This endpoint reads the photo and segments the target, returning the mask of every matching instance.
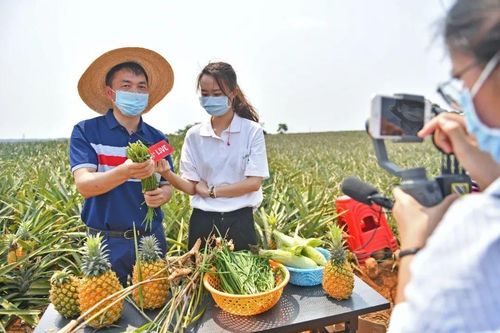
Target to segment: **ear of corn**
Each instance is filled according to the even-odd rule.
[[[300,255],[296,255],[289,251],[281,249],[271,250],[267,250],[261,249],[257,252],[259,256],[277,261],[287,266],[298,268],[315,268],[319,266],[311,259],[307,257]]]
[[[323,255],[312,246],[320,246],[323,243],[320,239],[312,238],[305,239],[298,236],[291,237],[277,230],[273,230],[272,234],[276,240],[277,250],[265,250],[259,251],[260,255],[265,255],[272,258],[272,259],[291,267],[300,268],[314,268],[318,266],[325,266],[326,261]],[[290,254],[284,253],[289,252]]]
[[[314,248],[310,246],[305,246],[303,249],[302,253],[307,257],[313,260],[316,264],[320,266],[324,266],[326,264],[326,260],[324,256],[317,250]]]

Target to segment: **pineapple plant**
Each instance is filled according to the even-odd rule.
[[[80,310],[82,314],[91,308],[97,303],[113,294],[123,289],[115,273],[111,269],[111,265],[108,256],[106,245],[102,245],[102,236],[88,236],[86,244],[85,252],[82,258],[82,269],[83,277],[79,292],[79,296]],[[121,300],[96,317],[91,319],[92,316],[110,304],[113,300],[108,300],[98,307],[99,308],[90,312],[85,318],[88,324],[94,328],[99,328],[109,326],[116,322],[120,318],[124,304],[124,300]]]
[[[64,270],[65,271],[55,271],[50,280],[51,287],[49,299],[59,313],[66,318],[71,318],[80,314],[78,295],[81,280]]]
[[[330,257],[324,268],[323,278],[322,283],[323,289],[327,295],[338,300],[348,299],[351,295],[354,287],[354,274],[351,266],[347,259],[347,252],[345,248],[345,242],[343,238],[343,230],[337,224],[333,224],[329,229],[328,234],[328,239],[327,243],[330,250]]]
[[[6,234],[5,242],[8,250],[7,257],[7,263],[10,264],[14,263],[24,258],[25,254],[23,247],[18,243],[17,237],[13,234],[8,234],[7,236]]]
[[[137,304],[141,305],[140,298],[140,293],[142,293],[142,307],[146,309],[154,309],[162,307],[166,303],[169,284],[167,278],[166,264],[161,257],[161,251],[159,247],[158,242],[155,236],[151,235],[152,236],[146,236],[141,239],[139,247],[139,257],[134,267],[132,281],[135,284],[141,281],[151,278],[164,278],[164,280],[150,282],[133,291],[133,299]]]

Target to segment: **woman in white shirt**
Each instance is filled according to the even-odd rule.
[[[223,62],[209,63],[199,75],[197,85],[201,93],[200,104],[210,116],[210,119],[189,129],[186,135],[181,155],[179,176],[171,172],[167,164],[162,161],[157,165],[157,171],[175,187],[186,193],[192,195],[191,202],[193,209],[189,224],[188,245],[190,249],[199,237],[204,241],[214,232],[233,240],[236,250],[247,249],[249,245],[257,242],[252,211],[261,204],[263,198],[261,182],[269,176],[264,134],[256,111],[248,101],[238,85],[236,74],[231,65]]]

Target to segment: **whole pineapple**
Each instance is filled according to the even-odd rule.
[[[7,236],[6,234],[5,242],[8,250],[7,259],[7,263],[10,264],[14,263],[24,258],[25,257],[25,253],[23,248],[18,242],[17,237],[13,234],[8,234]]]
[[[139,266],[140,269],[142,281],[153,277],[153,279],[160,278],[164,278],[164,280],[151,282],[147,283],[141,287],[143,308],[148,309],[154,309],[162,307],[166,303],[169,284],[168,285],[166,265],[163,259],[161,259],[161,251],[156,238],[153,234],[152,236],[146,236],[142,238],[139,247],[139,252],[140,266],[137,261],[133,271],[133,283],[135,284],[141,281],[139,277]],[[140,305],[139,293],[139,289],[135,289],[133,292],[133,298],[136,303]]]
[[[330,227],[328,234],[329,238],[328,244],[330,248],[330,257],[325,266],[324,269],[322,284],[324,290],[327,295],[338,300],[347,299],[351,296],[354,286],[354,275],[351,267],[347,259],[347,254],[344,247],[343,230],[337,225],[335,224]]]
[[[56,309],[64,318],[71,318],[80,314],[78,295],[80,284],[81,286],[81,280],[66,271],[55,271],[50,280],[51,287],[49,299]]]
[[[79,292],[79,296],[80,310],[82,314],[97,303],[122,289],[122,287],[115,273],[111,269],[111,265],[109,261],[106,246],[101,243],[102,236],[89,236],[87,239],[85,253],[82,259],[82,267],[83,277]],[[90,326],[94,328],[99,328],[109,326],[117,321],[120,317],[124,304],[124,300],[119,301],[102,314],[89,321],[90,317],[111,303],[111,300],[105,302],[95,310],[84,318]]]

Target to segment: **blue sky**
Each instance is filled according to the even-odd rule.
[[[145,117],[146,121],[164,132],[171,133],[188,124],[206,119],[206,114],[199,105],[195,85],[197,73],[210,61],[225,61],[232,64],[237,73],[240,86],[257,109],[267,130],[275,133],[278,123],[287,123],[290,132],[361,130],[368,115],[371,97],[377,93],[389,94],[403,92],[425,95],[435,102],[444,104],[435,93],[436,84],[448,78],[449,66],[441,39],[435,38],[448,1],[428,0],[411,1],[393,0],[329,0],[237,1],[107,0],[66,1],[60,0],[1,0],[0,5],[0,102],[0,138],[48,138],[69,137],[74,124],[81,120],[97,116],[80,99],[76,88],[79,77],[92,61],[107,50],[127,46],[140,46],[150,48],[162,54],[172,65],[176,78],[172,92]]]

